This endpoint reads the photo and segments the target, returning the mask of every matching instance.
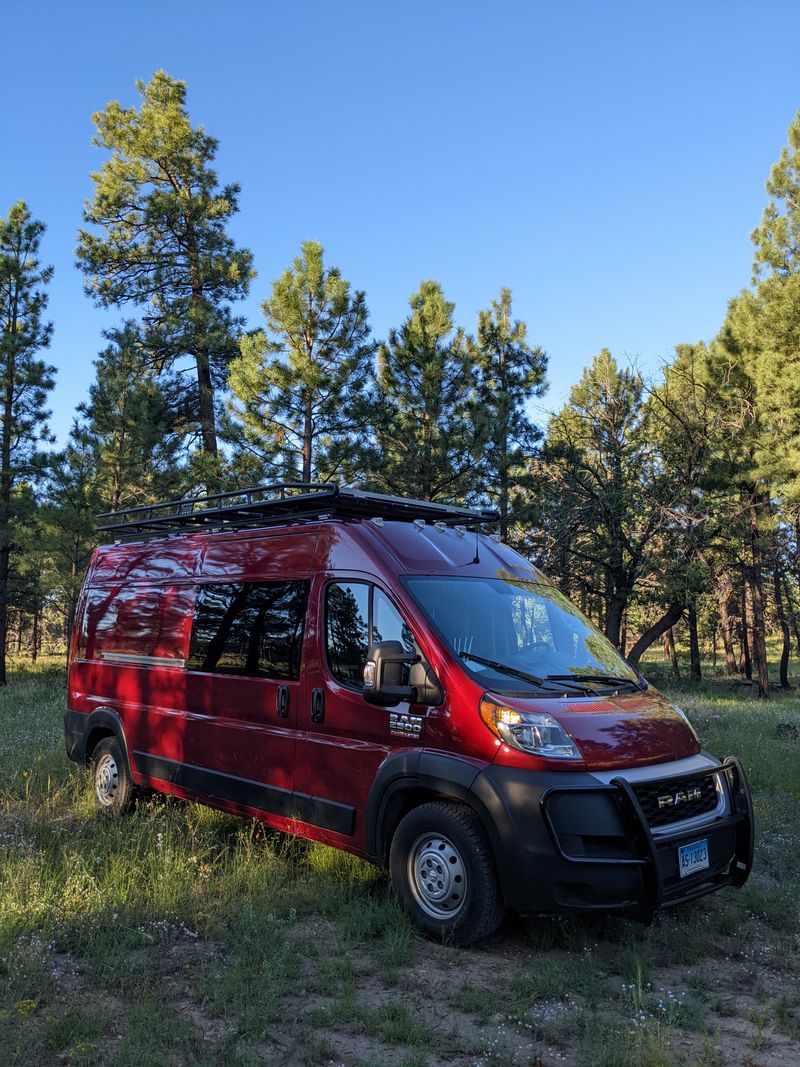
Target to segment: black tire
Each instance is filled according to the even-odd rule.
[[[477,817],[465,806],[445,801],[431,801],[423,804],[409,812],[400,822],[391,843],[389,867],[392,884],[402,906],[414,923],[430,937],[463,946],[475,943],[491,935],[501,923],[505,912],[489,841]]]
[[[96,805],[101,813],[110,815],[124,813],[132,808],[135,796],[135,790],[125,754],[116,737],[108,737],[101,740],[93,750],[90,765]]]

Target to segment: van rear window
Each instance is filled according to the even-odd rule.
[[[296,680],[299,676],[303,628],[309,584],[306,580],[284,582],[204,584],[198,587],[187,669],[191,670]]]

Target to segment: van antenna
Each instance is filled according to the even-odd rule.
[[[479,545],[479,539],[480,531],[477,526],[475,529],[476,540],[475,547],[475,554],[473,558],[465,563],[458,566],[462,567],[480,564]]]
[[[472,560],[472,564],[480,564],[479,549],[479,530],[476,526],[475,534],[476,532],[475,558]]]

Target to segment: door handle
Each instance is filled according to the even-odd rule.
[[[324,720],[324,691],[318,688],[311,691],[311,720],[315,723],[322,723]]]
[[[276,711],[279,718],[286,719],[289,715],[289,708],[290,700],[289,689],[287,685],[279,685],[276,691]]]

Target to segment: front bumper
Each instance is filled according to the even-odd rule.
[[[535,773],[493,766],[481,774],[472,789],[474,802],[481,808],[492,835],[506,904],[523,912],[559,912],[577,910],[624,910],[645,916],[727,886],[744,884],[752,868],[754,832],[752,801],[744,772],[738,760],[730,756],[721,763],[691,772],[692,780],[713,776],[727,799],[720,811],[690,825],[654,828],[649,825],[632,783],[620,776],[604,784],[589,774]],[[709,867],[681,879],[678,867],[678,847],[704,839],[708,841]],[[658,779],[667,789],[684,781],[686,774]]]

